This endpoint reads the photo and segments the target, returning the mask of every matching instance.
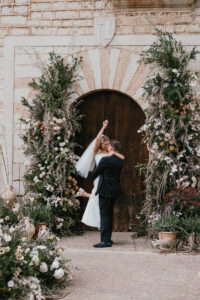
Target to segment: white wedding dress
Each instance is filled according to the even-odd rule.
[[[89,226],[100,228],[100,219],[99,200],[99,196],[97,195],[95,195],[98,185],[99,177],[97,177],[94,182],[94,186],[93,188],[89,199],[84,213],[81,221],[85,224]],[[101,159],[108,155],[101,153],[100,153],[95,156],[95,160],[96,166],[98,165]]]

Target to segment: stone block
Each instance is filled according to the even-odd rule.
[[[24,195],[25,193],[25,184],[24,180],[20,180],[19,191],[19,195]]]
[[[13,142],[14,148],[18,149],[22,149],[23,145],[23,141],[21,137],[19,136],[21,135],[15,134],[13,136]]]
[[[76,26],[93,26],[93,19],[88,19],[84,20],[83,19],[79,20],[73,20],[73,25]]]
[[[70,2],[72,1],[67,1],[67,8],[70,9],[80,9],[81,7],[81,2],[76,2],[74,1]]]
[[[53,20],[52,23],[53,26],[61,26],[62,25],[62,21],[58,20]]]
[[[11,15],[12,13],[12,6],[2,6],[1,10],[1,14],[4,15]]]
[[[31,28],[31,34],[34,35],[56,35],[56,28],[54,27],[34,27],[36,28]]]
[[[149,25],[143,24],[139,24],[141,25],[136,25],[135,28],[135,33],[148,33],[149,31]]]
[[[8,33],[8,28],[0,28],[0,38],[1,38],[5,37]]]
[[[96,1],[95,4],[95,8],[98,9],[104,9],[105,7],[105,1]]]
[[[18,4],[23,4],[30,3],[30,0],[15,0],[15,3]]]
[[[65,19],[78,18],[78,12],[76,11],[56,11],[56,18],[61,18]]]
[[[84,30],[85,28],[85,32],[83,32],[87,35],[91,35],[94,34],[94,28],[92,27],[85,27]]]
[[[61,10],[66,8],[67,6],[67,2],[55,2],[52,4],[53,8],[53,9],[57,10]]]
[[[40,22],[41,21],[37,20],[28,19],[26,24],[28,25],[26,26],[39,26]]]
[[[20,179],[20,171],[19,164],[14,163],[13,166],[13,180],[15,181],[19,181]]]
[[[43,16],[42,15],[40,12],[31,12],[31,18],[37,19],[35,18],[39,19]],[[43,14],[44,14],[44,13],[43,12]]]
[[[9,35],[18,35],[22,36],[25,35],[29,35],[30,33],[30,29],[28,28],[10,28],[9,31]]]
[[[194,33],[199,32],[200,34],[200,24],[190,24],[188,27],[188,32],[190,33]]]
[[[1,19],[1,24],[16,25],[24,25],[26,22],[26,18],[22,16],[2,16]]]
[[[14,13],[21,14],[27,14],[28,12],[28,6],[26,5],[22,5],[24,6],[14,6]]]
[[[116,33],[119,34],[132,34],[134,30],[134,26],[118,26],[116,29]]]
[[[43,26],[51,26],[52,25],[52,21],[50,20],[40,20],[40,25]]]
[[[24,156],[23,150],[20,150],[16,148],[14,148],[13,151],[13,163],[20,164],[21,162],[21,164],[23,163],[25,159],[25,154]]]
[[[73,22],[72,20],[63,20],[62,22],[62,26],[72,26]]]
[[[58,28],[57,31],[57,35],[66,35],[70,34],[71,28]]]
[[[48,3],[32,3],[31,6],[31,10],[37,10],[41,11],[43,10],[47,10],[51,9],[51,4],[50,2]]]
[[[174,30],[177,34],[177,32],[181,33],[180,32],[182,33],[186,31],[187,31],[188,27],[188,25],[184,24],[180,24],[182,25],[176,25],[174,26]]]
[[[24,164],[20,164],[19,166],[20,168],[19,172],[20,170],[20,180],[23,180],[24,175],[25,171],[25,167]]]
[[[89,9],[94,9],[95,7],[95,2],[93,1],[82,1],[81,5],[83,9],[84,8]]]
[[[32,66],[16,66],[15,71],[15,77],[18,78],[30,78],[37,77],[37,79],[40,75],[41,77],[41,70],[40,72],[39,68]]]
[[[92,11],[90,10],[81,10],[80,13],[80,17],[83,18],[92,18],[93,16]]]
[[[54,12],[48,11],[50,12],[43,12],[42,14],[43,18],[54,18]]]

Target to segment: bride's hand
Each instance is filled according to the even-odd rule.
[[[103,123],[103,127],[106,128],[108,124],[108,120],[105,120]]]

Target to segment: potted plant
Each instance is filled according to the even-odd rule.
[[[35,226],[38,226],[47,225],[51,222],[52,218],[52,213],[51,208],[39,203],[33,203],[29,205],[24,207],[23,208],[23,215],[26,216],[27,216],[34,221]]]
[[[153,231],[158,234],[159,239],[160,243],[160,246],[166,248],[166,247],[170,247],[175,243],[177,234],[177,229],[179,225],[180,221],[180,220],[177,216],[171,215],[167,216],[163,216],[159,217],[157,221],[152,225],[153,227]]]
[[[198,216],[186,216],[183,218],[181,218],[180,229],[182,230],[181,235],[182,239],[186,240],[189,246],[192,248],[194,245],[199,243],[200,233],[200,217]]]

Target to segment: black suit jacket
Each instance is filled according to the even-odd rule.
[[[96,195],[99,194],[99,196],[106,198],[115,198],[121,194],[120,180],[120,176],[123,165],[123,160],[116,156],[117,155],[113,155],[108,157],[103,157],[100,161],[98,165],[95,169],[92,174],[92,179],[94,180],[99,176],[100,176],[96,193]]]

